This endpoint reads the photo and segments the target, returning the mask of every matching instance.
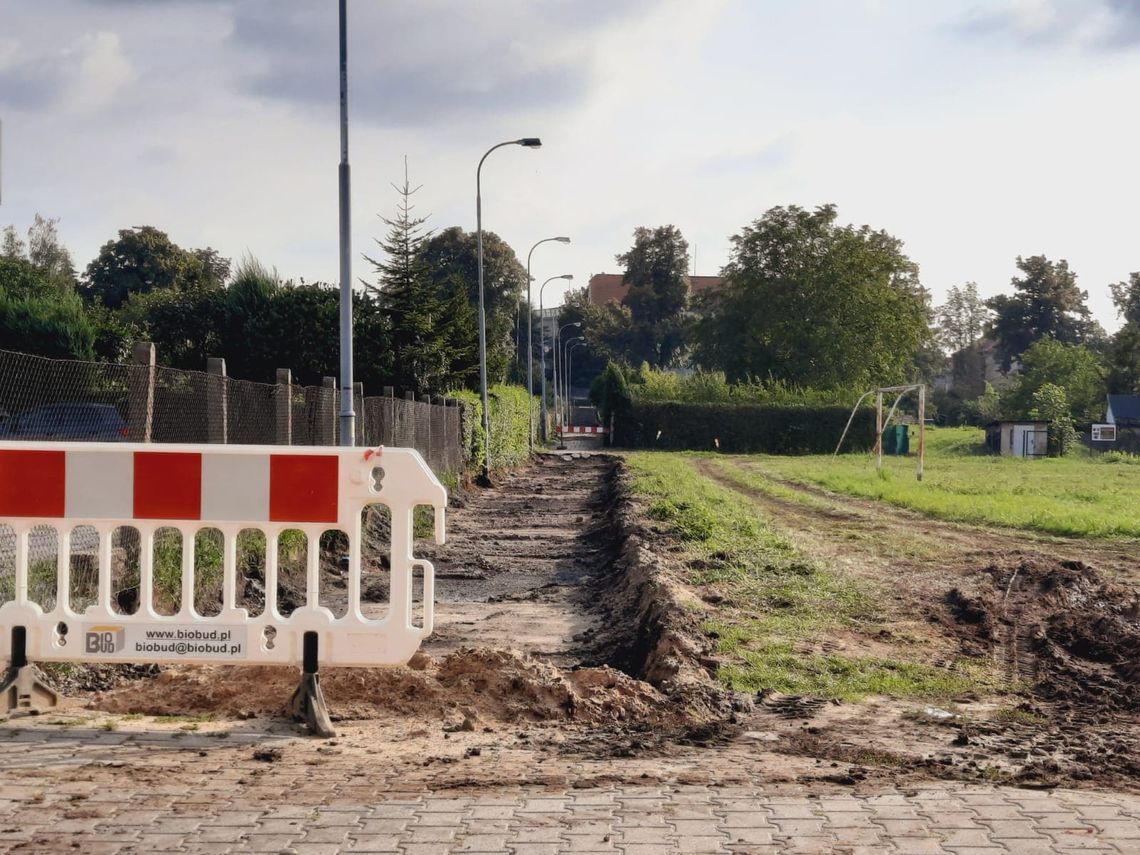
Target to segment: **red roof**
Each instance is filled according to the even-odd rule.
[[[591,305],[601,305],[613,300],[620,302],[625,296],[629,289],[623,282],[623,274],[603,274],[594,274],[590,279],[588,287],[589,298]],[[722,284],[722,276],[689,276],[690,292],[695,293],[718,287]]]

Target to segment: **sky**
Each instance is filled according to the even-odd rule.
[[[500,148],[483,168],[483,225],[509,242],[525,264],[528,248],[545,236],[570,235],[572,244],[546,243],[533,254],[536,280],[571,272],[581,287],[592,273],[621,271],[613,256],[629,249],[635,227],[676,224],[690,242],[697,274],[716,274],[730,255],[730,237],[773,206],[837,204],[840,221],[881,228],[901,239],[938,303],[950,287],[975,280],[984,296],[1009,291],[1017,255],[1068,259],[1097,319],[1110,330],[1119,326],[1107,287],[1140,267],[1136,206],[1140,192],[1140,0],[990,0],[986,2],[887,0],[559,0],[349,0],[349,100],[354,276],[367,278],[384,217],[394,213],[406,157],[418,209],[435,228],[475,226],[475,168],[486,149],[501,141],[539,135],[542,149]],[[36,212],[53,217],[80,270],[120,228],[154,224],[184,247],[212,246],[228,257],[254,256],[287,278],[335,282],[338,275],[337,165],[339,161],[337,3],[328,0],[0,0],[0,119],[3,123],[1,222],[25,230]],[[545,304],[561,301],[551,282]]]

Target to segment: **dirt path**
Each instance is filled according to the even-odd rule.
[[[1015,708],[1020,698],[956,698],[951,718],[928,718],[925,702],[875,698],[856,705],[774,695],[730,696],[716,688],[700,620],[714,608],[674,579],[677,544],[645,536],[637,503],[622,492],[616,458],[543,456],[489,490],[475,491],[450,516],[448,546],[429,552],[438,573],[436,634],[405,669],[327,669],[321,678],[341,736],[330,745],[296,739],[297,727],[284,718],[284,705],[297,680],[296,668],[180,668],[73,701],[69,708],[34,725],[36,731],[113,732],[125,740],[158,738],[194,746],[228,736],[281,745],[280,760],[233,750],[226,761],[250,783],[270,768],[326,767],[347,778],[367,777],[392,788],[462,788],[476,793],[519,784],[576,787],[676,781],[882,788],[935,778],[1042,783],[1088,781],[1134,788],[1140,779],[1140,727],[1129,705],[1140,693],[1123,689],[1117,659],[1140,660],[1140,636],[1125,609],[1101,614],[1122,644],[1107,650],[1099,671],[1067,652],[1066,639],[1087,647],[1087,622],[1050,623],[1056,613],[1081,615],[1082,603],[1118,603],[1117,595],[1084,571],[1072,570],[1059,587],[1049,582],[1060,577],[1033,568],[1012,535],[998,544],[958,526],[916,525],[908,514],[813,494],[810,505],[756,490],[746,494],[813,553],[879,582],[914,627],[913,650],[936,635],[949,661],[967,649],[1005,651],[1015,672],[1026,662],[1047,663],[1040,680],[1054,695]],[[1075,686],[1091,686],[1102,700],[1094,716],[1065,717]],[[202,768],[194,762],[162,773],[171,786],[189,785]],[[98,771],[110,781],[129,776],[147,763],[146,757]],[[878,654],[854,634],[838,647],[846,655]],[[701,470],[723,482],[727,476],[708,460]],[[983,559],[1015,555],[1014,565]],[[954,584],[961,590],[953,603],[945,596]],[[384,571],[373,567],[369,575],[376,585]],[[1012,619],[1003,610],[1007,588]]]
[[[1140,581],[1140,551],[1135,544],[1089,539],[1063,538],[1027,531],[965,524],[937,519],[883,502],[834,493],[814,485],[782,479],[755,462],[739,462],[728,459],[722,462],[705,459],[697,460],[699,471],[727,487],[747,495],[795,537],[806,552],[832,557],[858,554],[860,563],[872,561],[913,571],[929,567],[931,557],[936,557],[940,574],[950,565],[970,570],[987,561],[1020,557],[1079,560],[1098,565],[1099,569]],[[800,494],[800,501],[742,485],[726,475],[723,466],[736,465],[753,472],[759,472],[780,488]]]
[[[580,642],[595,635],[600,615],[590,610],[587,585],[614,556],[606,515],[612,502],[614,458],[597,455],[546,455],[534,465],[509,475],[493,488],[478,492],[465,506],[450,513],[448,545],[427,556],[435,562],[437,581],[436,631],[424,646],[425,652],[438,657],[463,647],[482,646],[517,650],[561,666],[578,665],[585,650]]]

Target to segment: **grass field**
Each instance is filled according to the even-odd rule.
[[[757,455],[728,458],[738,463],[741,475],[767,482],[769,478],[814,484],[835,492],[879,500],[942,519],[1027,529],[1056,535],[1101,538],[1140,538],[1140,458],[1109,454],[1098,458],[1078,453],[1068,457],[1025,460],[983,454],[983,431],[972,428],[927,429],[926,473],[923,482],[916,481],[914,457],[885,457],[882,475],[877,474],[872,456],[864,454],[788,457]]]
[[[660,530],[681,542],[691,584],[718,594],[715,616],[705,620],[704,629],[718,638],[718,647],[727,660],[718,673],[721,681],[742,692],[768,688],[784,692],[855,700],[868,695],[938,698],[992,685],[987,669],[963,660],[956,668],[937,668],[909,660],[802,652],[802,648],[834,630],[875,633],[883,618],[876,606],[877,592],[868,585],[803,556],[789,539],[772,527],[762,510],[745,496],[704,476],[696,467],[704,454],[641,452],[626,455],[634,476],[634,491],[646,499],[648,516]]]

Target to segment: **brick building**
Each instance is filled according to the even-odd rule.
[[[622,301],[629,289],[623,282],[623,275],[602,273],[591,276],[588,286],[589,301],[591,305],[602,305],[612,300]],[[722,276],[689,276],[690,292],[694,294],[719,287],[722,283]]]

